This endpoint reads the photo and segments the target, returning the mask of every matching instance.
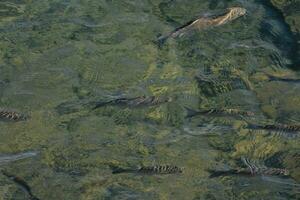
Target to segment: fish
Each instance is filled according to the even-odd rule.
[[[221,109],[217,109],[213,108],[213,109],[204,110],[198,111],[200,110],[194,110],[187,107],[185,107],[187,111],[187,115],[186,118],[192,118],[192,117],[200,115],[220,117],[233,116],[253,116],[255,115],[253,112],[249,111],[242,111],[237,109],[231,108]]]
[[[210,176],[208,177],[213,178],[223,176],[241,175],[242,176],[256,176],[260,175],[277,176],[287,176],[288,172],[286,169],[274,168],[269,168],[261,169],[257,172],[253,173],[250,169],[246,168],[237,168],[239,169],[223,170],[225,171],[219,170],[221,171],[208,170],[208,171],[210,174]]]
[[[272,75],[268,75],[267,73],[267,77],[269,78],[269,81],[276,81],[290,83],[300,83],[300,79],[290,78],[277,77]]]
[[[69,114],[73,113],[78,112],[81,110],[93,108],[94,104],[90,105],[91,104],[89,100],[83,99],[85,100],[75,100],[64,102],[55,107],[56,112],[60,115]]]
[[[161,46],[170,38],[175,38],[180,37],[193,30],[198,30],[198,31],[202,30],[223,25],[240,17],[245,15],[247,11],[245,8],[239,7],[230,7],[232,8],[227,8],[222,14],[215,16],[204,16],[199,18],[195,20],[192,20],[189,22],[180,27],[176,28],[176,29],[165,36],[162,36],[158,38],[158,42],[159,46]]]
[[[300,136],[300,125],[295,125],[279,124],[275,124],[259,125],[249,123],[248,128],[256,130],[266,130],[275,135],[280,136],[289,137],[293,138],[298,137]]]
[[[22,179],[22,178],[9,173],[7,171],[1,170],[1,173],[8,178],[21,187],[28,195],[30,200],[39,200],[39,198],[38,198],[32,193],[31,188],[26,181]]]
[[[94,109],[96,109],[103,106],[112,105],[125,106],[132,107],[147,106],[151,106],[169,102],[173,101],[172,100],[172,98],[167,98],[152,96],[147,97],[145,96],[137,96],[139,97],[129,98],[118,98],[110,101],[102,102],[96,102]]]
[[[285,176],[289,176],[290,174],[289,170],[285,169],[277,168],[259,167],[249,161],[249,159],[242,157],[241,159],[242,161],[248,168],[251,172],[252,175],[270,175]]]
[[[173,101],[171,100],[173,99],[168,97],[164,97],[148,96],[150,97],[143,96],[140,96],[136,97],[129,98],[125,97],[117,98],[110,100],[92,101],[87,99],[81,100],[76,100],[72,101],[64,102],[60,104],[55,108],[57,113],[61,115],[68,114],[76,112],[78,112],[85,109],[88,110],[93,110],[106,106],[119,106],[134,107],[149,106],[153,106]]]
[[[242,157],[242,162],[248,167],[246,168],[239,168],[227,170],[208,170],[208,171],[210,174],[210,176],[208,177],[213,178],[223,176],[241,175],[242,176],[262,176],[260,175],[275,176],[288,177],[290,174],[289,170],[285,169],[278,168],[260,167],[257,166],[252,163],[246,158]]]
[[[136,169],[130,169],[116,168],[112,167],[113,169],[112,173],[114,174],[125,173],[129,173],[146,174],[179,174],[183,173],[183,168],[171,165],[156,165],[154,166],[146,166],[140,167]]]
[[[14,122],[27,120],[30,117],[28,116],[14,111],[4,110],[0,110],[0,120],[5,121],[14,121]]]
[[[16,161],[28,158],[33,157],[38,155],[38,152],[32,151],[28,151],[30,152],[24,152],[15,154],[7,155],[0,155],[0,166],[4,164],[5,164]]]

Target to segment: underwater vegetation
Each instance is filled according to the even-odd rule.
[[[299,46],[300,15],[299,2],[295,0],[246,1],[238,0],[133,0],[48,1],[13,0],[0,2],[0,106],[0,199],[146,199],[300,199],[300,188],[300,121]]]
[[[23,188],[23,190],[27,192],[28,195],[30,200],[39,200],[38,198],[33,195],[30,187],[23,179],[17,176],[11,174],[7,172],[2,170],[1,173],[8,178],[14,182],[18,185]]]

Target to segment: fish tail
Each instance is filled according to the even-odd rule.
[[[168,39],[169,37],[169,35],[165,36],[159,36],[156,42],[155,43],[159,46],[157,47],[162,48]]]
[[[227,176],[234,175],[238,174],[236,170],[219,171],[217,170],[208,170],[209,174],[210,172],[209,178],[214,178],[222,176]]]
[[[112,174],[129,173],[134,171],[130,169],[125,169],[120,167],[112,166],[110,166],[111,170],[112,170]]]
[[[95,105],[93,109],[95,109],[108,105],[113,103],[115,101],[108,101],[104,102],[102,101],[98,101],[100,102],[95,102]]]
[[[185,108],[187,113],[186,118],[190,118],[196,116],[198,113],[199,112],[188,107],[184,106],[184,108]]]

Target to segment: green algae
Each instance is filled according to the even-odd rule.
[[[207,170],[222,164],[237,166],[236,161],[244,156],[263,161],[281,154],[286,155],[277,164],[290,170],[293,179],[300,181],[298,157],[299,140],[290,140],[252,131],[243,127],[248,123],[236,119],[200,117],[190,121],[185,118],[186,113],[185,106],[197,109],[206,108],[237,108],[254,111],[258,116],[265,115],[265,121],[290,123],[299,118],[299,86],[286,83],[269,82],[266,74],[299,77],[296,73],[284,68],[279,70],[269,57],[279,50],[255,46],[231,48],[231,45],[252,38],[256,39],[261,35],[257,27],[263,17],[259,14],[213,30],[170,41],[160,49],[155,45],[156,35],[167,33],[175,28],[175,23],[182,24],[214,6],[218,9],[239,4],[235,1],[217,1],[215,5],[207,1],[192,1],[188,3],[181,1],[96,1],[42,1],[13,1],[9,4],[1,2],[0,13],[3,17],[0,21],[1,30],[0,59],[1,107],[9,107],[30,113],[31,119],[25,122],[11,123],[1,122],[0,153],[9,153],[36,150],[42,154],[37,158],[10,164],[4,167],[27,180],[35,195],[41,199],[233,199],[274,199],[275,191],[281,191],[280,185],[273,188],[256,178],[225,177],[218,179],[209,179]],[[140,108],[132,108],[108,106],[92,111],[80,103],[85,100],[99,100],[124,95],[132,96],[149,95],[172,98],[172,102],[163,105]],[[156,164],[170,164],[184,167],[184,174],[177,176],[139,176],[130,174],[112,175],[110,166],[127,167],[150,166]],[[218,78],[220,92],[212,97],[207,97],[197,83],[194,78],[199,73],[207,73]],[[23,191],[0,174],[0,199],[24,199]],[[62,103],[71,101],[77,103],[79,108],[72,113],[59,113],[55,108]],[[295,34],[299,28],[296,11],[284,15]],[[205,125],[225,125],[234,129],[229,131],[205,129]],[[224,81],[239,80],[245,87],[230,88]],[[292,5],[293,1],[275,1],[284,10]],[[196,128],[194,134],[185,131],[184,127]],[[239,188],[239,183],[251,186]],[[260,117],[253,122],[260,123]]]

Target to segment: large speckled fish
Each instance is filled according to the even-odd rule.
[[[226,9],[225,12],[220,15],[206,17],[208,16],[201,17],[195,20],[193,20],[176,29],[167,35],[163,36],[158,39],[159,43],[159,45],[163,45],[166,41],[169,38],[173,38],[180,37],[193,30],[204,30],[210,28],[219,26],[225,24],[238,18],[245,15],[246,13],[246,9],[241,7],[233,7]]]

